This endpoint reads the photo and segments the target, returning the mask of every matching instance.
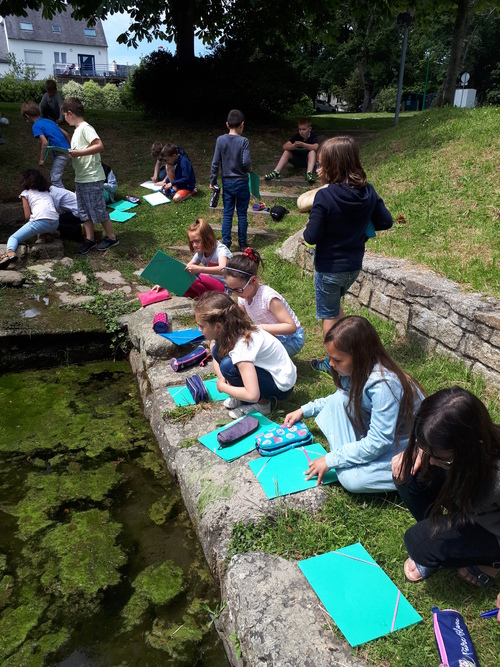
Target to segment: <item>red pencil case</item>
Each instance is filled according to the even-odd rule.
[[[171,298],[169,293],[166,289],[162,288],[157,292],[153,289],[148,292],[138,294],[138,298],[140,301],[143,307],[148,305],[166,300]]]

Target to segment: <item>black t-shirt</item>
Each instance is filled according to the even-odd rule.
[[[300,134],[301,133],[297,133],[290,139],[290,143],[294,143],[297,141],[299,141],[312,145],[319,143],[317,136],[311,131],[308,138],[307,139],[303,139]]]

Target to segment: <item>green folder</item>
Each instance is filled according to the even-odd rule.
[[[253,195],[260,203],[260,178],[256,172],[250,172],[248,175],[249,182],[249,186],[250,194]]]
[[[53,151],[64,154],[67,156],[69,153],[69,149],[62,148],[62,147],[48,145],[45,147],[44,158],[43,156],[43,161],[45,161],[49,153],[49,151]]]
[[[181,297],[190,287],[196,278],[185,270],[186,265],[161,251],[158,251],[143,271],[140,276],[153,283],[156,284]]]
[[[422,621],[421,617],[400,592],[396,586],[359,542],[349,546],[298,562],[300,568],[322,603],[351,646],[356,646],[391,633]]]

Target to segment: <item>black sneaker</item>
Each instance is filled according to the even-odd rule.
[[[78,249],[78,253],[82,255],[87,254],[89,251],[97,246],[97,244],[94,240],[90,240],[86,239],[80,246]]]
[[[119,240],[117,238],[113,239],[110,239],[107,235],[97,246],[97,250],[100,251],[105,251],[119,244]]]
[[[264,179],[269,181],[270,180],[276,179],[281,180],[280,172],[279,172],[275,169],[270,172],[266,174],[265,173]]]

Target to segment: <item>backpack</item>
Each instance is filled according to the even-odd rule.
[[[277,426],[263,433],[256,438],[256,447],[261,456],[273,456],[296,447],[310,445],[313,441],[313,437],[308,428],[301,420],[289,428],[284,426]]]
[[[278,222],[282,220],[285,215],[289,213],[289,212],[285,207],[281,206],[273,206],[270,210],[270,214],[274,221]]]

